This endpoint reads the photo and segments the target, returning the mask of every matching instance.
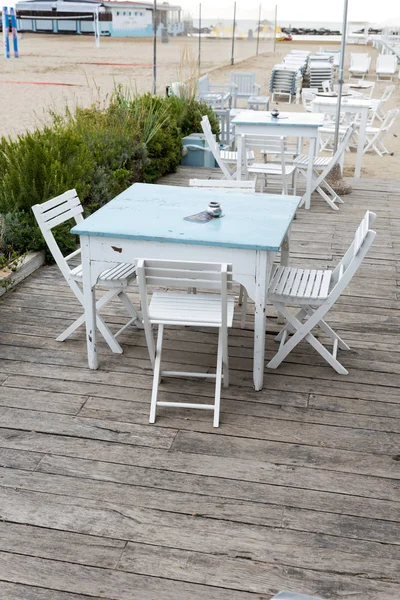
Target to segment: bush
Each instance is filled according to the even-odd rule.
[[[68,109],[63,116],[54,114],[52,125],[19,136],[14,140],[5,137],[0,140],[0,218],[3,213],[3,238],[0,244],[0,253],[11,255],[11,249],[21,252],[40,249],[45,245],[30,208],[72,188],[76,189],[87,214],[103,205],[135,182],[153,182],[163,175],[175,171],[181,160],[181,138],[192,133],[201,132],[201,119],[204,114],[208,114],[214,133],[219,134],[218,122],[211,108],[191,98],[183,99],[175,97],[164,98],[148,94],[134,95],[117,87],[107,107],[101,108],[95,105],[87,109],[77,108],[73,114]],[[70,226],[66,224],[58,229],[57,237],[63,252],[71,251],[75,243],[74,237],[69,234]]]

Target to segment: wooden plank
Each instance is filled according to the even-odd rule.
[[[4,385],[1,390],[0,401],[0,406],[34,410],[66,414],[72,415],[76,415],[82,407],[87,397],[79,395],[71,396],[70,394],[39,391],[29,389],[13,388]]]
[[[112,569],[116,568],[122,552],[126,545],[124,541],[114,539],[83,535],[50,529],[0,521],[0,551],[52,559],[56,557],[63,561]]]
[[[162,428],[153,428],[135,424],[110,422],[94,419],[79,419],[69,415],[46,413],[39,411],[33,411],[3,407],[0,411],[1,424],[3,428],[15,429],[15,428],[27,431],[31,430],[73,436],[77,438],[92,439],[101,439],[125,444],[146,445],[152,447],[169,448],[174,440],[177,430]]]
[[[165,600],[174,600],[194,597],[199,600],[254,600],[254,595],[250,593],[227,590],[169,580],[162,578],[147,577],[108,569],[103,569],[38,558],[5,553],[0,553],[0,577],[4,580],[11,582],[20,582],[26,585],[46,587],[52,589],[85,595],[104,600],[132,600],[132,593],[142,600],[153,600],[157,597],[161,597]],[[259,596],[260,600],[267,600],[267,595]]]
[[[362,594],[363,600],[390,599],[399,594],[398,574],[394,570],[395,563],[388,562],[387,579],[390,583],[373,579],[376,572],[376,558],[370,557],[351,556],[361,567],[360,575],[351,576],[351,569],[336,573],[336,556],[332,553],[332,572],[321,572],[319,563],[312,569],[299,569],[291,567],[289,572],[287,565],[258,562],[244,557],[230,557],[194,552],[182,551],[178,549],[139,544],[129,542],[122,555],[118,568],[125,571],[153,575],[162,572],[165,577],[223,587],[229,586],[238,589],[248,590],[258,593],[273,593],[278,590],[295,589],[307,594],[323,593],[322,590],[332,598],[351,597]]]
[[[39,452],[34,452],[4,447],[0,447],[0,467],[4,467],[16,469],[34,470],[43,458],[43,454]]]
[[[233,460],[230,459],[229,451],[223,452],[220,447],[226,450],[227,444],[232,444],[232,440],[221,440],[221,444],[210,444],[209,454],[203,452],[200,458],[196,451],[198,444],[192,446],[192,452],[171,452],[143,447],[132,447],[122,444],[28,432],[0,429],[0,445],[7,445],[13,449],[34,449],[41,452],[73,458],[84,459],[147,469],[159,469],[167,471],[166,477],[173,478],[177,476],[173,472],[178,472],[211,477],[221,477],[221,472],[230,480],[276,485],[315,490],[324,491],[397,501],[398,495],[397,464],[390,458],[384,462],[379,456],[380,469],[376,470],[377,457],[334,452],[330,463],[327,459],[316,466],[310,461],[298,461],[292,455],[293,448],[289,446],[286,455],[279,456],[279,463],[275,453],[264,454],[260,459],[256,454],[252,460],[239,451],[247,446],[242,439],[239,447],[232,450]],[[96,466],[100,473],[108,468],[99,462]],[[154,474],[152,470],[148,476],[153,480]],[[43,471],[49,461],[43,461]],[[358,456],[360,460],[360,467],[355,461]],[[54,457],[51,465],[58,463]],[[79,466],[84,470],[84,462]],[[48,469],[53,473],[53,465]],[[253,441],[250,445],[250,452],[253,446]],[[137,476],[135,468],[133,473]],[[54,467],[56,474],[58,469]]]
[[[4,600],[88,600],[88,596],[74,593],[62,592],[52,589],[46,589],[41,587],[11,583],[0,581],[0,597]]]

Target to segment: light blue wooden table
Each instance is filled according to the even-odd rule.
[[[95,213],[73,228],[71,232],[81,236],[82,259],[89,368],[98,368],[98,360],[96,342],[94,286],[100,273],[112,263],[125,262],[135,262],[139,258],[163,258],[172,260],[211,261],[232,264],[234,280],[242,284],[255,303],[254,380],[255,390],[262,389],[265,346],[265,309],[270,274],[274,256],[282,247],[281,258],[284,265],[288,259],[288,232],[301,197],[243,193],[231,190],[206,190],[194,188],[143,184],[138,183],[129,188]],[[186,222],[185,217],[205,210],[211,200],[220,201],[225,216],[206,223]]]
[[[278,118],[273,117],[270,111],[257,111],[245,110],[237,115],[231,122],[235,127],[235,132],[238,137],[238,146],[240,143],[240,136],[243,134],[253,134],[279,136],[295,137],[302,141],[304,137],[309,139],[309,148],[308,150],[309,162],[307,173],[307,178],[306,191],[304,197],[304,204],[306,209],[309,209],[311,205],[311,194],[313,190],[313,166],[317,151],[319,132],[319,128],[324,124],[324,114],[320,113],[286,112],[280,112]]]

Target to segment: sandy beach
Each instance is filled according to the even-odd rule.
[[[16,135],[49,119],[49,110],[63,111],[66,105],[72,107],[77,104],[86,106],[94,102],[103,102],[112,92],[115,85],[121,84],[139,92],[152,91],[152,40],[101,38],[101,48],[95,48],[94,39],[89,37],[23,34],[20,44],[20,58],[6,60],[1,56],[2,72],[0,76],[0,110],[3,117],[0,126],[0,135]],[[239,40],[235,42],[235,67],[230,64],[232,40],[212,40],[202,39],[201,60],[201,72],[210,71],[211,80],[217,82],[228,82],[231,69],[256,72],[262,94],[268,95],[269,79],[272,66],[293,48],[318,50],[322,42],[296,42],[278,43],[274,54],[271,41],[260,40],[260,54],[255,57],[255,41]],[[157,76],[157,92],[163,94],[167,85],[176,80],[190,76],[190,67],[181,72],[180,61],[183,52],[189,48],[195,64],[198,54],[198,41],[194,38],[171,38],[168,44],[158,43]],[[381,158],[374,154],[364,156],[362,175],[370,177],[397,179],[399,170],[400,142],[400,118],[387,137],[387,146],[392,155]],[[370,46],[348,46],[346,55],[347,63],[350,52],[368,52],[372,57],[372,68],[367,80],[376,81],[374,68],[377,52]],[[392,108],[400,104],[400,94],[397,76],[395,77],[396,90],[385,108]],[[346,153],[345,174],[351,176],[354,163],[354,154]],[[288,104],[283,100],[279,105],[280,110],[303,110],[302,105]],[[375,86],[374,97],[379,97],[387,84],[379,81]],[[327,43],[322,47],[338,49],[338,44]]]

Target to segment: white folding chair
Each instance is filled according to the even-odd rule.
[[[235,151],[220,150],[219,146],[214,137],[209,120],[207,115],[202,117],[201,126],[207,142],[208,146],[212,153],[218,165],[221,169],[225,178],[228,179],[233,179],[232,175],[237,169],[238,153]],[[254,160],[254,153],[250,152],[247,157],[250,162]],[[232,171],[228,166],[234,164]]]
[[[307,340],[327,362],[340,374],[349,374],[337,359],[338,348],[349,351],[349,347],[340,337],[325,321],[325,316],[341,295],[357,271],[369,249],[375,237],[376,233],[370,229],[376,218],[374,213],[367,211],[357,230],[351,246],[333,271],[329,270],[322,270],[304,269],[276,266],[272,274],[268,298],[280,315],[286,319],[286,324],[275,339],[280,342],[279,350],[266,366],[275,369],[302,340]],[[311,332],[317,326],[333,341],[333,349],[331,353]],[[300,310],[295,314],[288,309],[288,305],[299,306]]]
[[[225,264],[140,259],[137,263],[137,272],[144,327],[150,358],[154,371],[149,423],[155,423],[157,406],[167,406],[210,410],[214,411],[213,426],[219,427],[221,387],[222,382],[226,388],[229,383],[228,348],[228,328],[232,326],[234,310],[234,298],[227,295],[232,283],[232,266]],[[218,328],[218,341],[216,374],[191,372],[165,371],[161,369],[162,348],[164,327],[168,325]],[[158,401],[158,388],[161,377],[189,377],[215,379],[215,398],[213,404],[204,404]],[[186,292],[154,292],[149,304],[147,285],[170,288],[193,288],[207,290],[215,290],[220,293],[189,294]],[[158,325],[157,343],[154,348],[152,325]]]
[[[380,128],[372,127],[367,127],[366,132],[366,143],[363,152],[374,151],[381,157],[386,154],[391,154],[384,144],[383,140],[393,125],[400,111],[400,109],[393,109],[388,111],[385,118],[382,122]]]
[[[288,194],[288,185],[289,179],[293,177],[296,166],[286,164],[287,149],[285,136],[272,136],[252,134],[241,134],[238,140],[238,171],[243,178],[247,179],[252,175],[256,181],[261,178],[263,182],[263,191],[266,186],[268,180],[277,181],[282,190],[281,194]],[[249,165],[246,158],[250,150],[259,149],[260,153],[264,156],[265,163],[254,163]],[[279,161],[278,163],[272,162],[268,162],[268,155],[277,156]]]
[[[383,107],[390,98],[395,88],[395,85],[388,85],[390,86],[386,86],[382,94],[377,112],[376,111],[376,116],[381,122],[386,116],[386,114]]]
[[[348,146],[351,138],[355,132],[356,126],[353,122],[347,128],[334,155],[330,157],[316,157],[313,164],[313,171],[315,175],[315,179],[313,182],[312,191],[317,191],[320,195],[334,210],[338,210],[336,203],[344,203],[340,197],[327,182],[326,178],[332,169],[340,160],[342,155]],[[302,154],[295,158],[294,163],[298,173],[307,178],[307,173],[309,162],[309,156],[306,154]],[[300,206],[305,202],[302,199]]]
[[[301,94],[302,98],[302,102],[304,109],[308,112],[312,112],[312,107],[311,103],[315,98],[318,92],[318,88],[303,88]]]
[[[119,263],[114,266],[102,272],[98,280],[99,285],[110,289],[96,302],[96,317],[97,327],[112,351],[117,354],[124,352],[115,338],[133,323],[141,328],[141,322],[135,309],[125,292],[128,284],[136,278],[136,270],[135,265],[126,263]],[[83,219],[83,209],[76,191],[72,189],[50,200],[32,207],[36,219],[50,251],[64,278],[82,306],[84,306],[83,292],[82,265],[71,268],[67,263],[79,255],[81,251],[79,249],[64,257],[51,230],[61,224],[72,219],[79,224]],[[131,319],[116,333],[112,333],[98,312],[115,297],[118,297]],[[64,341],[85,322],[84,313],[62,333],[55,340]]]

